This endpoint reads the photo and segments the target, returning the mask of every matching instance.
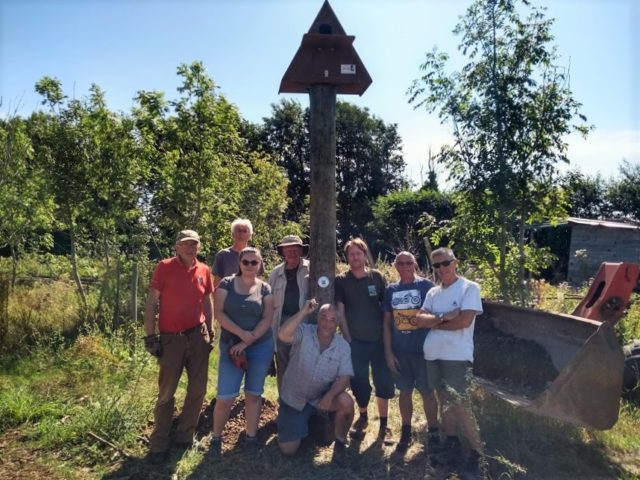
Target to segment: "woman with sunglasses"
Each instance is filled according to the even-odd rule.
[[[221,327],[217,398],[214,411],[213,430],[210,449],[210,455],[215,459],[220,458],[222,447],[222,433],[229,416],[233,402],[239,394],[241,382],[244,378],[246,433],[245,448],[250,451],[257,449],[257,431],[265,380],[274,352],[274,342],[271,330],[274,308],[273,296],[269,285],[257,277],[262,261],[259,250],[248,246],[239,253],[239,273],[225,278],[219,284],[215,293],[214,315]]]

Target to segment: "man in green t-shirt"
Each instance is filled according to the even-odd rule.
[[[335,297],[339,315],[339,324],[344,337],[350,343],[354,375],[351,380],[351,388],[359,408],[360,416],[353,426],[349,436],[358,440],[364,438],[368,424],[367,407],[373,390],[369,381],[369,367],[371,367],[380,422],[378,438],[386,444],[393,444],[391,432],[387,425],[388,400],[394,396],[395,389],[391,374],[386,363],[382,336],[383,316],[382,302],[384,297],[385,281],[380,272],[367,266],[372,263],[367,244],[360,238],[351,239],[345,246],[344,250],[349,266],[349,271],[337,276],[335,282]]]

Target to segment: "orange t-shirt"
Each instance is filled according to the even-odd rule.
[[[204,322],[203,298],[213,292],[213,287],[210,270],[207,265],[196,260],[194,264],[190,267],[185,266],[178,257],[162,260],[157,266],[148,287],[160,291],[159,329],[161,333],[176,333],[186,330]]]

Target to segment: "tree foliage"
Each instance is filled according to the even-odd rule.
[[[176,101],[166,102],[160,92],[138,92],[134,113],[142,154],[149,162],[147,183],[143,186],[146,212],[157,236],[164,239],[171,239],[176,231],[186,228],[192,228],[202,233],[204,250],[212,252],[226,245],[230,240],[229,224],[235,217],[242,216],[252,219],[256,232],[266,233],[257,244],[271,240],[269,233],[277,233],[286,205],[286,179],[265,155],[247,150],[247,143],[241,135],[242,119],[236,107],[216,91],[218,87],[207,74],[201,61],[178,66],[178,74],[182,79],[182,84],[178,89],[180,96]],[[164,245],[167,249],[173,243],[165,241]]]
[[[640,163],[624,160],[619,167],[618,176],[607,179],[603,178],[601,174],[589,175],[583,173],[576,169],[568,172],[561,178],[561,185],[567,195],[568,213],[572,216],[593,219],[614,219],[640,222]]]
[[[401,148],[401,139],[394,124],[389,125],[373,115],[369,111],[345,102],[338,102],[336,116],[336,153],[337,229],[341,238],[365,234],[367,225],[372,219],[371,205],[377,197],[406,187],[407,183],[403,175],[405,166]],[[289,220],[302,221],[306,216],[310,188],[309,171],[309,112],[296,101],[284,100],[272,107],[272,115],[264,119],[258,134],[260,146],[273,157],[286,173],[289,179],[288,194],[293,198],[286,216]]]
[[[170,255],[175,232],[188,227],[200,231],[205,248],[212,251],[230,243],[229,223],[237,216],[249,217],[254,222],[258,246],[273,245],[286,229],[299,232],[298,226],[281,221],[288,202],[286,194],[287,179],[267,154],[251,150],[242,130],[243,121],[236,107],[216,92],[217,87],[200,62],[178,66],[178,74],[182,80],[177,100],[167,101],[161,92],[139,92],[133,114],[115,113],[108,108],[103,90],[92,84],[88,96],[78,99],[66,97],[59,79],[44,76],[34,87],[42,97],[45,110],[35,112],[26,120],[15,118],[0,122],[1,167],[0,180],[0,234],[15,253],[32,238],[50,239],[64,229],[73,274],[87,319],[109,320],[107,302],[114,301],[113,318],[117,322],[121,266],[127,268],[137,259],[146,259],[149,245],[157,246],[155,254]],[[101,258],[105,268],[98,295],[90,300],[79,274],[79,257]]]
[[[26,122],[20,118],[13,116],[0,122],[0,247],[8,246],[12,254],[13,264],[12,284],[15,283],[16,262],[20,253],[29,247],[37,248],[51,246],[52,238],[51,231],[54,224],[54,205],[53,200],[46,187],[47,173],[33,160],[33,148],[27,130]]]
[[[310,171],[309,160],[310,156],[309,143],[309,112],[303,108],[298,101],[283,99],[278,105],[272,105],[272,113],[270,117],[264,118],[259,130],[260,146],[269,152],[275,162],[286,174],[289,180],[287,191],[290,202],[284,217],[292,221],[300,221],[308,209],[308,197],[310,193]]]
[[[631,162],[626,160],[621,163],[619,170],[620,176],[618,181],[611,182],[607,194],[607,199],[610,203],[614,215],[621,218],[640,222],[640,162]]]
[[[454,224],[455,240],[468,257],[496,272],[502,297],[507,299],[512,288],[507,284],[523,285],[525,270],[535,271],[544,266],[527,261],[526,225],[543,219],[552,221],[565,214],[562,190],[557,187],[557,163],[567,161],[565,136],[575,130],[586,134],[589,127],[574,122],[574,118],[585,119],[579,112],[580,105],[573,97],[568,85],[568,73],[558,65],[550,31],[553,20],[545,18],[543,10],[515,0],[475,0],[453,32],[462,37],[458,48],[468,62],[457,72],[449,73],[446,68],[448,55],[435,49],[427,54],[421,68],[423,75],[415,81],[409,91],[409,102],[430,112],[438,111],[441,120],[451,122],[455,142],[441,150],[439,159],[449,170],[449,179],[455,184],[457,215]],[[511,275],[508,260],[515,257],[519,259],[518,276]],[[525,20],[520,17],[518,3],[530,10]]]
[[[427,256],[424,239],[435,229],[444,225],[452,219],[454,215],[453,203],[449,194],[427,189],[416,191],[405,189],[378,197],[373,204],[372,211],[373,219],[369,225],[369,230],[373,232],[375,239],[373,246],[376,250],[390,253],[405,250],[413,252],[421,263]]]
[[[561,177],[561,186],[565,190],[567,198],[567,213],[571,216],[582,218],[598,219],[611,217],[611,205],[607,199],[608,184],[600,174],[593,176],[586,175],[578,170],[571,170]]]
[[[397,125],[393,124],[388,125],[381,119],[370,114],[369,110],[344,102],[338,102],[336,124],[336,153],[337,199],[338,204],[337,213],[338,230],[344,239],[357,235],[365,235],[366,226],[372,219],[371,206],[377,197],[408,187],[404,174],[405,163],[402,154],[401,139],[397,131]]]

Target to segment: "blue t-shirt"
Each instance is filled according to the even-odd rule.
[[[392,340],[392,347],[395,353],[407,352],[418,353],[423,352],[423,344],[429,329],[418,329],[416,321],[416,317],[425,299],[426,294],[434,285],[431,281],[417,276],[413,282],[405,284],[398,282],[390,284],[385,291],[384,302],[384,311],[392,313],[393,317]]]

